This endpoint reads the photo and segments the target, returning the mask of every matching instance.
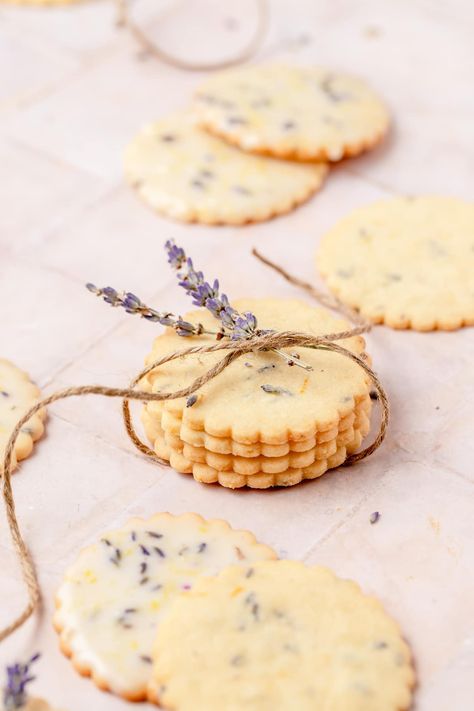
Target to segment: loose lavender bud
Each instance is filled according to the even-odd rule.
[[[30,674],[30,666],[39,659],[40,654],[36,654],[25,664],[21,664],[17,663],[11,666],[7,666],[6,670],[7,674],[7,683],[3,691],[3,699],[5,711],[10,711],[21,708],[27,703],[27,697],[26,686],[36,678]]]

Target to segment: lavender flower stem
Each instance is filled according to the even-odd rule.
[[[201,323],[193,324],[173,315],[172,313],[166,312],[159,312],[146,305],[136,296],[130,292],[119,292],[111,287],[99,288],[89,282],[85,287],[97,296],[103,298],[104,301],[114,307],[123,307],[127,313],[139,315],[146,320],[153,322],[157,322],[162,325],[174,328],[179,335],[184,337],[188,336],[204,334],[214,335],[218,336],[220,332],[207,330]]]
[[[247,339],[265,332],[257,328],[257,319],[252,313],[248,312],[242,314],[232,307],[226,295],[220,293],[219,283],[217,279],[211,284],[205,281],[203,273],[195,270],[192,260],[187,257],[183,249],[175,244],[173,240],[168,240],[165,245],[168,256],[168,261],[177,274],[180,284],[193,299],[193,304],[207,308],[215,318],[221,321],[224,333],[234,340]],[[313,370],[312,366],[299,359],[295,359],[283,351],[276,349],[270,349],[292,365],[296,365],[307,371]]]

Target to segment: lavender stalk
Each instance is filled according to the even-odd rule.
[[[257,318],[250,312],[240,313],[230,305],[227,295],[220,293],[219,282],[216,278],[212,285],[205,281],[203,273],[195,270],[192,260],[186,257],[184,250],[176,245],[173,240],[168,240],[165,244],[169,263],[177,272],[179,283],[193,299],[192,303],[197,306],[205,307],[221,322],[224,334],[234,340],[241,339],[263,334],[269,332],[257,328]],[[291,365],[296,365],[308,371],[313,370],[312,366],[297,358],[293,357],[278,349],[271,349]]]
[[[157,322],[164,326],[168,326],[176,330],[177,334],[184,337],[195,335],[199,335],[203,333],[210,334],[217,334],[217,332],[205,330],[202,324],[193,324],[183,320],[180,316],[176,316],[168,312],[159,312],[143,303],[137,296],[130,292],[119,292],[112,287],[98,288],[92,282],[85,285],[87,289],[114,307],[123,307],[127,313],[138,315],[147,320],[153,322]]]

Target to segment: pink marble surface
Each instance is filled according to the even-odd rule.
[[[398,2],[326,2],[271,0],[271,28],[259,57],[321,63],[362,74],[384,95],[394,114],[394,129],[387,143],[371,154],[336,167],[321,194],[296,212],[269,223],[241,228],[207,228],[174,224],[150,213],[122,183],[121,166],[123,146],[141,125],[185,103],[199,76],[138,58],[133,41],[114,29],[111,2],[92,2],[53,11],[0,7],[0,299],[1,354],[28,370],[46,392],[72,384],[96,383],[124,386],[140,367],[155,333],[154,327],[105,308],[84,291],[82,284],[89,280],[137,291],[156,306],[184,310],[187,302],[174,285],[161,250],[165,238],[176,237],[211,274],[218,274],[231,296],[300,295],[249,256],[253,245],[307,279],[314,279],[312,256],[322,232],[353,207],[396,193],[440,192],[472,199],[474,180],[473,7],[469,1],[402,0]],[[95,398],[67,401],[51,408],[46,436],[13,479],[19,519],[39,571],[44,596],[42,612],[0,647],[0,665],[39,649],[44,653],[34,691],[65,711],[127,709],[129,704],[99,692],[88,680],[80,679],[59,652],[51,623],[53,594],[64,569],[81,547],[134,514],[146,516],[161,510],[225,517],[235,526],[249,528],[282,555],[331,566],[338,574],[356,579],[366,591],[377,595],[401,624],[415,654],[420,681],[414,708],[418,711],[466,711],[474,706],[474,539],[473,330],[427,334],[395,332],[379,326],[367,339],[375,366],[391,397],[392,423],[384,446],[369,460],[294,489],[265,492],[227,490],[204,486],[139,457],[123,435],[118,402]],[[1,625],[21,610],[25,595],[3,515],[0,520]],[[160,24],[156,16],[170,3],[143,1],[141,10],[168,44],[178,41],[172,15]],[[252,3],[218,4],[217,24],[237,14],[244,38]],[[197,56],[200,48],[189,31],[181,45]],[[369,517],[374,510],[382,512],[378,524],[370,526]]]

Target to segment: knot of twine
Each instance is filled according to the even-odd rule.
[[[40,400],[27,411],[16,424],[7,444],[0,473],[3,468],[3,486],[2,490],[10,533],[28,592],[29,601],[21,614],[0,631],[0,643],[25,623],[39,604],[41,596],[40,587],[32,557],[22,536],[18,522],[11,482],[12,466],[15,444],[22,428],[35,413],[57,401],[76,396],[97,395],[123,399],[123,418],[127,434],[140,452],[162,463],[169,464],[157,456],[138,436],[132,424],[129,405],[130,400],[146,402],[172,400],[190,396],[216,377],[241,356],[250,352],[293,347],[298,347],[328,350],[350,359],[363,369],[372,381],[381,405],[381,418],[378,432],[372,444],[347,458],[343,465],[352,464],[369,456],[379,447],[385,437],[389,416],[389,405],[387,395],[377,376],[362,356],[356,354],[336,342],[370,331],[371,326],[334,298],[320,293],[310,285],[292,276],[254,250],[253,254],[263,262],[277,271],[286,279],[304,289],[326,305],[343,312],[360,323],[353,328],[339,332],[316,336],[292,331],[263,333],[241,340],[221,340],[210,346],[195,346],[176,351],[148,365],[133,379],[128,388],[116,388],[99,385],[90,385],[71,387],[58,391]],[[156,368],[174,360],[194,354],[212,353],[217,351],[228,351],[221,360],[187,386],[170,393],[151,393],[136,389],[142,378]]]

